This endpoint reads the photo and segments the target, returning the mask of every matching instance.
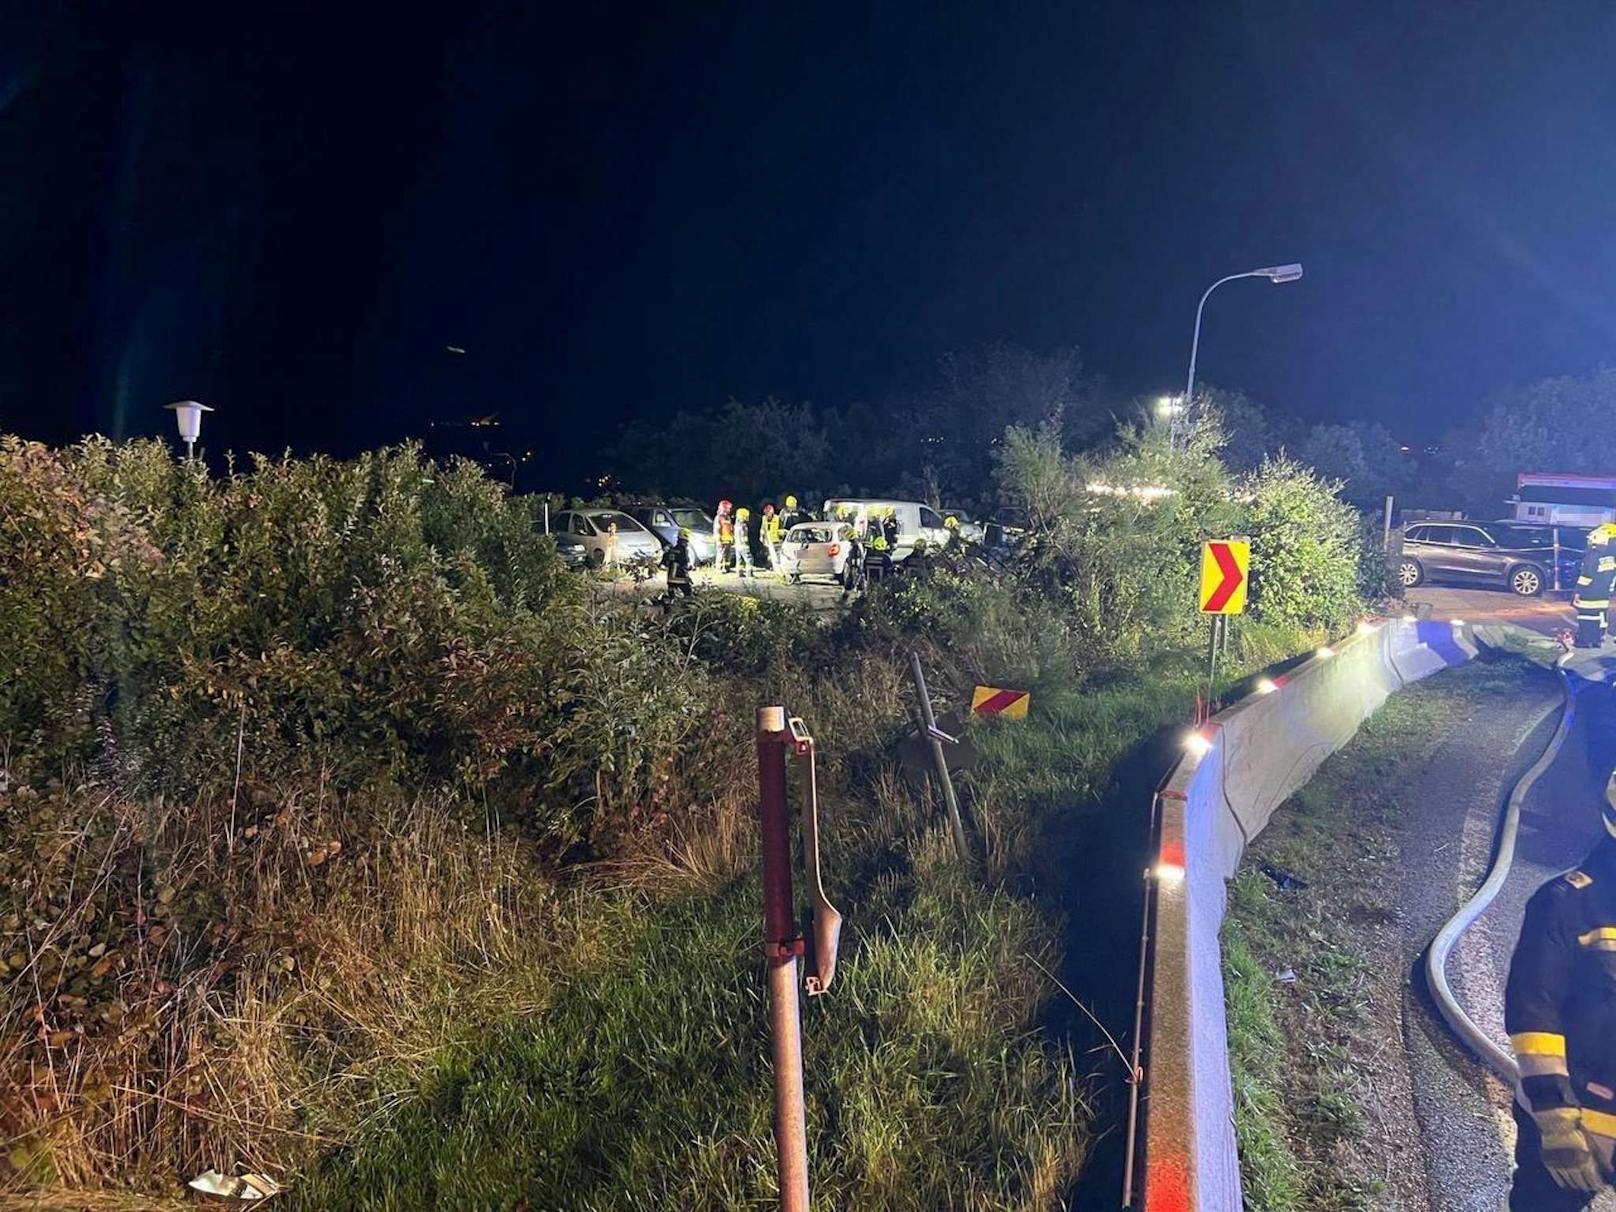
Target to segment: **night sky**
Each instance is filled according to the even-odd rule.
[[[189,395],[214,405],[205,445],[345,451],[423,430],[428,419],[493,411],[557,473],[597,459],[619,421],[768,395],[839,405],[926,383],[940,353],[1003,339],[1040,350],[1074,343],[1119,392],[1158,392],[1181,383],[1196,298],[1218,275],[1298,259],[1308,272],[1298,284],[1231,283],[1209,305],[1200,373],[1307,419],[1380,419],[1411,438],[1432,435],[1473,414],[1491,389],[1611,362],[1616,315],[1616,4],[1579,2],[1096,4],[543,6],[538,4],[98,6],[0,0],[0,283],[0,425],[40,438],[167,431],[163,403]]]

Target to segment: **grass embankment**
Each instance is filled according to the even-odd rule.
[[[1387,889],[1397,888],[1401,832],[1409,805],[1403,797],[1419,769],[1479,698],[1519,694],[1520,666],[1514,661],[1469,664],[1434,676],[1392,696],[1276,815],[1248,851],[1233,883],[1223,936],[1229,1043],[1245,1198],[1253,1212],[1354,1212],[1386,1206],[1384,1151],[1374,1133],[1379,1069],[1389,1040],[1400,1038],[1401,1004],[1407,976]],[[1306,886],[1280,886],[1288,874]]]
[[[1237,632],[1233,666],[1258,666],[1306,645],[1301,628],[1340,625],[1354,602],[1357,559],[1338,501],[1293,466],[1267,470],[1237,493],[1211,454],[1143,445],[1112,469],[1122,482],[1181,482],[1184,491],[1157,505],[1087,493],[1098,464],[1067,459],[1046,434],[1042,452],[1019,440],[1046,519],[1015,569],[937,568],[883,585],[826,627],[780,605],[705,593],[667,617],[583,593],[525,510],[469,465],[434,466],[406,448],[352,461],[268,459],[218,479],[153,445],[92,442],[58,453],[0,437],[0,1188],[66,1208],[108,1191],[170,1197],[201,1170],[268,1172],[288,1186],[280,1202],[303,1208],[729,1208],[769,1203],[774,1190],[755,862],[753,708],[778,701],[807,720],[818,738],[829,894],[848,917],[836,987],[805,1013],[815,1187],[830,1207],[1032,1209],[1062,1206],[1102,1124],[1092,1110],[1098,1034],[1063,1007],[1045,968],[1090,998],[1128,965],[1074,968],[1114,859],[1093,842],[1118,761],[1144,737],[1187,714],[1199,662],[1192,559],[1206,532],[1309,536]],[[976,860],[960,871],[934,794],[902,774],[894,751],[909,727],[908,650],[922,653],[939,707],[961,707],[977,680],[1032,690],[1029,722],[971,729],[981,760],[962,783]]]

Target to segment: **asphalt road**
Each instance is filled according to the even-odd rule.
[[[1450,962],[1450,982],[1472,1018],[1497,1041],[1508,1044],[1503,1028],[1503,988],[1527,899],[1542,883],[1576,864],[1601,836],[1599,805],[1604,783],[1616,759],[1616,696],[1606,684],[1574,675],[1578,703],[1573,728],[1560,753],[1524,801],[1515,862],[1499,897],[1460,942]],[[1513,783],[1544,749],[1560,718],[1550,688],[1540,682],[1515,700],[1479,712],[1442,747],[1422,777],[1419,798],[1429,809],[1404,843],[1411,942],[1423,947],[1434,931],[1430,917],[1444,902],[1455,906],[1479,884],[1491,856],[1497,824]],[[1446,1212],[1501,1209],[1506,1195],[1514,1137],[1509,1111],[1510,1091],[1450,1037],[1431,1005],[1417,966],[1406,997],[1405,1034],[1416,1111],[1426,1150],[1430,1208]],[[1616,1211],[1616,1194],[1608,1193],[1593,1206],[1603,1212]]]
[[[1456,618],[1471,622],[1507,622],[1549,635],[1559,630],[1574,629],[1575,616],[1570,604],[1570,593],[1546,593],[1538,597],[1524,598],[1502,589],[1461,588],[1447,586],[1425,585],[1407,592],[1407,603],[1411,609],[1421,605],[1429,606],[1432,619]]]

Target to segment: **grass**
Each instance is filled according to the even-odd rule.
[[[825,667],[786,658],[762,630],[741,669],[708,682],[711,731],[747,741],[707,745],[657,774],[668,819],[625,837],[610,861],[559,868],[538,835],[479,803],[385,792],[330,796],[319,786],[243,786],[241,801],[129,802],[90,784],[0,795],[1,873],[18,877],[0,892],[0,1067],[13,1096],[0,1097],[0,1189],[29,1190],[38,1207],[73,1206],[100,1185],[161,1198],[205,1168],[261,1170],[285,1181],[289,1208],[744,1208],[776,1200],[747,724],[760,694],[793,705],[817,731],[829,893],[848,918],[835,988],[804,1010],[814,1189],[823,1207],[1042,1209],[1065,1207],[1104,1122],[1097,1091],[1112,1059],[1086,1055],[1096,1034],[1060,1006],[1048,972],[1062,974],[1087,1001],[1112,972],[1075,973],[1062,947],[1069,912],[1092,926],[1096,879],[1074,879],[1072,863],[1122,761],[1142,739],[1189,713],[1195,656],[1167,650],[1138,675],[1080,687],[1071,673],[1039,675],[1027,723],[969,727],[982,758],[962,785],[980,862],[962,874],[935,801],[903,778],[890,753],[905,720],[904,654],[873,646]],[[942,649],[926,649],[938,699],[968,695],[970,680]]]
[[[746,879],[716,900],[675,905],[650,917],[608,973],[571,985],[541,1017],[511,1019],[485,1039],[476,1054],[434,1071],[390,1127],[333,1156],[291,1192],[291,1208],[579,1208],[761,1208],[773,1204],[772,1090],[756,925],[757,887]],[[825,1207],[933,1208],[1048,1208],[1080,1160],[1088,1115],[1068,1057],[1022,1035],[1025,1012],[1041,998],[1037,974],[1021,954],[1038,943],[1041,923],[1024,907],[938,871],[904,907],[891,900],[876,917],[861,916],[832,994],[805,1007],[806,1072],[816,1194]]]
[[[1233,883],[1222,934],[1230,1058],[1245,1202],[1251,1212],[1362,1212],[1384,1206],[1387,1196],[1370,1131],[1376,1106],[1374,1056],[1398,1020],[1404,970],[1385,958],[1397,945],[1389,929],[1394,919],[1378,892],[1395,884],[1399,832],[1406,808],[1398,793],[1479,697],[1518,694],[1522,666],[1516,661],[1476,663],[1440,674],[1392,696],[1275,816],[1268,830],[1252,844]],[[1302,878],[1308,886],[1284,888],[1260,870],[1262,865]]]

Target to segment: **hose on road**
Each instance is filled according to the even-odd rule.
[[[1563,668],[1557,670],[1563,698],[1561,721],[1543,752],[1516,783],[1509,797],[1498,833],[1495,857],[1482,885],[1439,930],[1427,951],[1426,968],[1429,987],[1441,1015],[1456,1035],[1513,1088],[1518,1079],[1517,1065],[1509,1051],[1490,1038],[1461,1007],[1449,984],[1446,972],[1448,958],[1462,936],[1492,903],[1507,880],[1513,861],[1522,805],[1538,779],[1556,759],[1570,731],[1575,713],[1575,694]]]

